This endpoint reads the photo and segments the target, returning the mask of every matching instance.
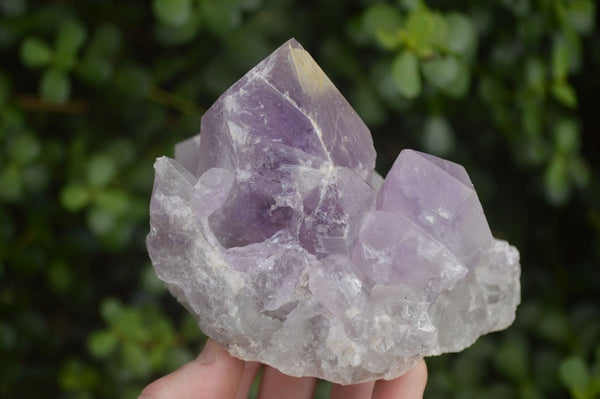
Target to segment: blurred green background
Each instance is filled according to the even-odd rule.
[[[600,37],[594,0],[450,0],[446,1],[290,0],[175,0],[131,1],[103,0],[0,0],[0,397],[135,398],[145,384],[197,355],[204,338],[191,319],[155,278],[144,247],[155,157],[173,154],[174,143],[198,132],[201,115],[228,86],[287,39],[294,36],[304,45],[371,128],[378,153],[378,170],[384,174],[403,147],[430,152],[465,165],[475,184],[494,234],[515,244],[522,253],[522,301],[515,324],[506,331],[485,336],[465,352],[428,359],[430,378],[426,398],[600,398],[600,141],[597,104],[600,91]],[[323,382],[318,388],[321,398],[328,388]]]

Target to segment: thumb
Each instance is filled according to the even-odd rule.
[[[215,398],[234,399],[244,370],[244,362],[231,356],[213,340],[209,339],[200,355],[194,360],[186,364],[176,371],[153,382],[144,389],[138,399],[211,399]]]

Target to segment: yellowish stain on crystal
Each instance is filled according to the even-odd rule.
[[[321,95],[328,91],[333,87],[332,83],[310,55],[308,52],[302,49],[294,48],[290,47],[291,62],[295,69],[298,80],[304,92],[310,95]]]

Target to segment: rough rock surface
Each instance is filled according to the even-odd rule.
[[[384,181],[374,170],[375,152],[366,126],[309,55],[294,39],[288,41],[225,92],[202,118],[201,134],[176,145],[176,160],[163,157],[156,160],[156,178],[150,207],[151,229],[146,245],[157,273],[174,296],[195,316],[202,330],[239,358],[267,363],[290,375],[318,377],[344,384],[397,377],[411,368],[422,357],[463,350],[482,335],[511,325],[520,296],[518,251],[506,242],[493,238],[471,181],[462,166],[408,149],[401,153]]]

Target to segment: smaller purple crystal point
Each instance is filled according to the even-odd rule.
[[[398,212],[412,221],[454,253],[465,264],[470,265],[471,258],[479,256],[482,249],[489,248],[493,239],[475,190],[464,168],[454,163],[429,155],[410,150],[404,150],[393,165],[378,194],[376,209],[391,212]]]
[[[146,243],[156,272],[174,296],[195,316],[203,332],[225,345],[232,354],[243,359],[267,363],[292,376],[315,376],[343,384],[394,378],[409,370],[421,357],[462,350],[483,334],[510,326],[520,299],[518,251],[507,243],[493,238],[471,181],[462,166],[423,153],[403,150],[384,181],[374,170],[375,153],[367,127],[300,44],[292,38],[228,89],[202,117],[201,134],[176,145],[176,161],[162,156],[155,162],[156,176],[150,209],[151,230]]]

